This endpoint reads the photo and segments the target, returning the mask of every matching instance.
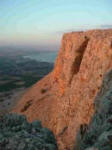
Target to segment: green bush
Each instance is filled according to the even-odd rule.
[[[55,138],[52,132],[46,128],[42,128],[41,122],[39,121],[35,121],[31,123],[28,123],[25,116],[21,115],[13,114],[8,114],[0,118],[0,150],[56,150],[57,148],[57,146]]]

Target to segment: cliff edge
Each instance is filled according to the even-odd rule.
[[[32,87],[22,98],[19,103],[13,111],[14,112],[25,114],[30,122],[34,120],[40,119],[42,121],[43,125],[51,129],[54,133],[57,139],[60,150],[66,150],[73,149],[74,144],[78,133],[80,129],[83,125],[87,125],[89,124],[94,113],[95,113],[94,100],[97,94],[101,88],[103,78],[105,73],[112,69],[112,29],[108,30],[92,30],[84,32],[75,32],[64,34],[62,41],[61,47],[55,64],[54,70],[48,75]]]

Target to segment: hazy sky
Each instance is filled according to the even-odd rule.
[[[112,0],[0,0],[0,45],[25,45],[37,47],[44,47],[51,48],[51,46],[54,51],[55,50],[57,45],[59,45],[62,34],[65,32],[71,31],[79,29],[92,28],[100,27],[103,28],[107,27],[111,27],[112,23]]]

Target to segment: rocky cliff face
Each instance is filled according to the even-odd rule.
[[[17,107],[12,111],[16,112],[21,113],[26,115],[29,121],[32,121],[36,119],[40,119],[44,125],[53,130],[58,141],[59,149],[62,150],[66,150],[73,149],[74,142],[76,142],[76,138],[78,133],[83,126],[87,126],[89,124],[92,117],[95,111],[94,104],[94,100],[98,92],[100,91],[104,74],[109,71],[112,67],[112,30],[93,30],[85,32],[76,32],[68,33],[63,36],[61,48],[58,55],[53,72],[51,73],[32,87],[23,97]]]
[[[95,113],[89,126],[88,127],[88,128],[84,134],[85,134],[81,140],[77,138],[77,141],[75,147],[76,150],[108,150],[112,150],[112,70],[105,75],[102,85],[102,87],[95,100]]]

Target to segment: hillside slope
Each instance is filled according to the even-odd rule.
[[[92,31],[80,32],[75,32],[64,34],[62,41],[61,47],[57,58],[53,72],[52,72],[32,87],[23,97],[17,107],[12,111],[16,112],[21,113],[26,115],[29,121],[32,121],[36,119],[40,119],[44,125],[53,130],[58,141],[59,147],[60,150],[66,150],[73,149],[73,147],[77,134],[80,129],[82,125],[87,124],[86,125],[90,123],[91,118],[93,115],[95,110],[94,107],[94,100],[97,94],[101,88],[102,81],[104,74],[112,68],[112,30],[90,30]]]

